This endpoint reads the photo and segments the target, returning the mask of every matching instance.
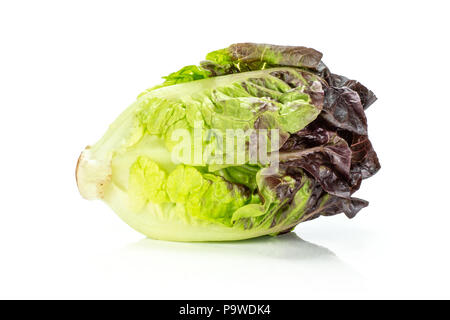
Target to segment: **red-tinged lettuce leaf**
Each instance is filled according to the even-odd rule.
[[[330,216],[338,214],[343,213],[349,218],[354,218],[359,211],[364,208],[368,206],[368,202],[364,200],[357,198],[352,197],[347,199],[348,198],[342,198],[324,193],[322,193],[321,197],[317,201],[314,206],[310,207],[309,211],[306,211],[302,221],[306,221],[314,219],[320,216]]]
[[[291,176],[285,172],[281,171],[280,173],[264,177],[263,179],[264,188],[270,190],[276,198],[282,202],[291,201],[297,191],[303,180],[303,175],[297,175],[296,179]],[[264,202],[267,202],[268,198],[261,192]]]
[[[334,127],[345,130],[360,135],[367,135],[367,121],[361,101],[360,97],[357,92],[347,87],[329,87],[325,89],[325,93],[323,111],[320,116],[327,122]]]
[[[367,201],[353,197],[349,198],[343,198],[326,193],[317,181],[312,185],[312,190],[303,213],[294,225],[279,233],[280,234],[286,233],[293,230],[299,223],[312,220],[322,216],[330,216],[343,213],[350,219],[355,217],[359,211],[368,205]]]
[[[321,128],[318,128],[312,131],[305,129],[300,131],[296,134],[292,135],[282,147],[279,154],[281,168],[282,167],[289,173],[293,171],[297,168],[301,168],[305,170],[315,178],[326,192],[339,197],[349,198],[351,195],[350,174],[352,152],[346,141],[334,132],[327,131]]]
[[[334,74],[329,74],[328,79],[329,85],[335,87],[347,87],[357,92],[360,98],[363,108],[366,109],[375,102],[377,98],[373,92],[359,82],[355,80],[351,80],[343,76],[338,75]]]
[[[349,79],[347,77],[331,73],[328,67],[322,62],[320,62],[317,67],[311,70],[314,73],[319,76],[326,81],[329,86],[334,87],[347,87],[357,92],[360,98],[363,108],[366,109],[377,100],[376,95],[370,90],[358,81]]]
[[[352,161],[349,184],[351,187],[351,194],[360,188],[361,180],[374,175],[380,168],[380,164],[376,153],[367,135],[367,121],[362,104],[358,100],[359,93],[345,86],[343,87],[326,87],[323,111],[315,121],[308,126],[309,131],[321,128],[334,132],[347,141],[352,153]],[[365,97],[373,102],[376,98],[371,91],[359,84],[358,87],[364,92],[369,92],[373,97],[367,96]],[[336,82],[333,84],[340,85],[343,83],[352,84],[356,81],[345,79],[339,76],[336,79],[343,82]]]
[[[314,49],[301,46],[282,46],[266,44],[244,43],[232,44],[228,49],[232,61],[239,63],[249,64],[257,62],[262,62],[270,65],[302,67],[309,68],[315,68],[320,63],[323,54]]]
[[[374,175],[380,168],[380,164],[376,153],[372,146],[371,142],[369,141],[368,136],[360,136],[354,135],[352,145],[351,143],[352,157],[352,171],[357,171],[361,174],[361,178],[364,179],[368,178]]]
[[[350,147],[352,155],[350,174],[350,178],[348,182],[351,194],[358,190],[362,180],[374,175],[380,168],[380,164],[376,153],[367,135],[367,121],[362,106],[358,101],[356,92],[346,87],[329,87],[325,89],[325,97],[323,111],[319,116],[317,120],[310,124],[307,129],[313,132],[320,128],[336,133],[345,140]],[[292,139],[288,139],[285,145],[288,149]],[[333,116],[338,113],[337,117]],[[351,121],[345,119],[352,119]]]
[[[282,46],[266,44],[246,43],[239,43],[231,45],[227,48],[214,51],[205,56],[207,60],[201,63],[201,67],[215,75],[219,75],[271,68],[272,67],[282,66],[311,69],[314,69],[318,67],[322,57],[322,53],[313,49],[301,46]]]
[[[262,205],[251,204],[246,211],[257,210],[256,212],[244,212],[245,218],[239,221],[246,227],[264,226],[272,226],[284,227],[286,228],[277,234],[288,232],[293,229],[299,223],[317,218],[321,215],[328,216],[343,213],[348,217],[352,218],[364,207],[368,205],[366,201],[352,197],[344,198],[327,193],[316,179],[306,171],[296,166],[282,166],[279,172],[268,176],[264,175],[257,176],[259,190],[258,190]],[[260,213],[264,210],[263,214]]]

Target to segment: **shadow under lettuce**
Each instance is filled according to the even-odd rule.
[[[183,242],[172,242],[156,240],[146,238],[127,246],[127,250],[135,251],[136,250],[152,250],[184,253],[188,252],[192,254],[215,254],[237,256],[244,256],[248,258],[257,257],[264,257],[277,259],[300,260],[313,260],[318,259],[333,260],[340,261],[337,257],[331,250],[304,240],[295,233],[291,232],[286,234],[278,236],[266,236],[247,240],[220,242],[199,242],[195,243]]]
[[[340,297],[350,290],[359,290],[364,286],[364,279],[330,250],[301,239],[295,232],[273,237],[269,236],[234,242],[212,242],[194,243],[172,242],[148,239],[144,239],[97,257],[92,266],[100,270],[101,275],[115,287],[118,283],[129,291],[115,293],[114,297],[120,297],[123,292],[132,293],[135,298],[208,299],[250,299],[290,299],[311,298],[322,293],[332,297]]]

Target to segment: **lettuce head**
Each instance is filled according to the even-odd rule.
[[[364,110],[376,100],[375,95],[359,82],[331,73],[321,60],[323,54],[311,48],[247,43],[241,43],[209,53],[199,65],[187,66],[164,77],[165,81],[143,92],[115,121],[99,141],[82,152],[77,163],[76,176],[79,191],[85,199],[102,199],[131,227],[151,238],[179,241],[230,241],[289,232],[299,223],[319,217],[343,213],[351,219],[369,202],[352,196],[363,180],[375,174],[380,168],[377,156],[368,138],[367,121]]]

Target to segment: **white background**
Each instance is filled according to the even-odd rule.
[[[0,298],[255,298],[282,299],[332,298],[450,298],[450,278],[449,141],[449,9],[445,1],[264,1],[167,1],[2,1],[0,5],[0,220]],[[146,239],[123,223],[104,203],[83,200],[77,190],[74,173],[77,157],[83,148],[99,139],[110,123],[144,89],[160,82],[160,77],[188,64],[197,64],[208,52],[237,42],[259,42],[313,47],[324,53],[324,60],[333,71],[359,80],[374,91],[380,99],[367,110],[370,136],[382,164],[382,171],[364,183],[357,196],[370,201],[370,205],[351,221],[343,215],[322,218],[299,225],[294,234],[234,243],[173,243]]]

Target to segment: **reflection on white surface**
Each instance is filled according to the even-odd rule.
[[[341,298],[352,296],[360,297],[366,290],[361,276],[340,259],[330,250],[303,240],[293,233],[276,237],[264,237],[245,241],[216,243],[182,243],[143,239],[120,248],[109,246],[92,246],[93,240],[88,238],[69,247],[65,241],[61,247],[55,247],[55,242],[37,246],[32,242],[24,242],[23,251],[27,253],[18,255],[16,251],[8,252],[3,256],[0,283],[2,287],[9,288],[0,297],[52,299],[58,298],[83,299],[242,299],[274,299]]]
[[[317,295],[343,296],[347,290],[361,289],[362,279],[332,252],[326,248],[304,241],[293,232],[279,237],[265,237],[244,241],[216,243],[178,243],[144,239],[101,258],[95,265],[103,269],[101,273],[105,279],[116,282],[120,281],[120,287],[129,287],[134,298],[221,298],[225,299],[266,298],[311,298]],[[130,296],[130,292],[123,292],[123,296]],[[142,292],[136,291],[136,287],[142,288]]]
[[[339,262],[339,260],[333,252],[326,248],[313,244],[302,239],[295,233],[291,232],[290,233],[275,237],[269,236],[262,237],[241,241],[217,242],[188,243],[161,241],[149,239],[144,239],[136,243],[131,244],[126,247],[124,251],[148,251],[163,250],[170,253],[209,255],[212,254],[219,255],[225,258],[226,256],[233,257],[260,258],[265,257],[274,259],[291,260],[303,260],[305,261],[317,259]]]

